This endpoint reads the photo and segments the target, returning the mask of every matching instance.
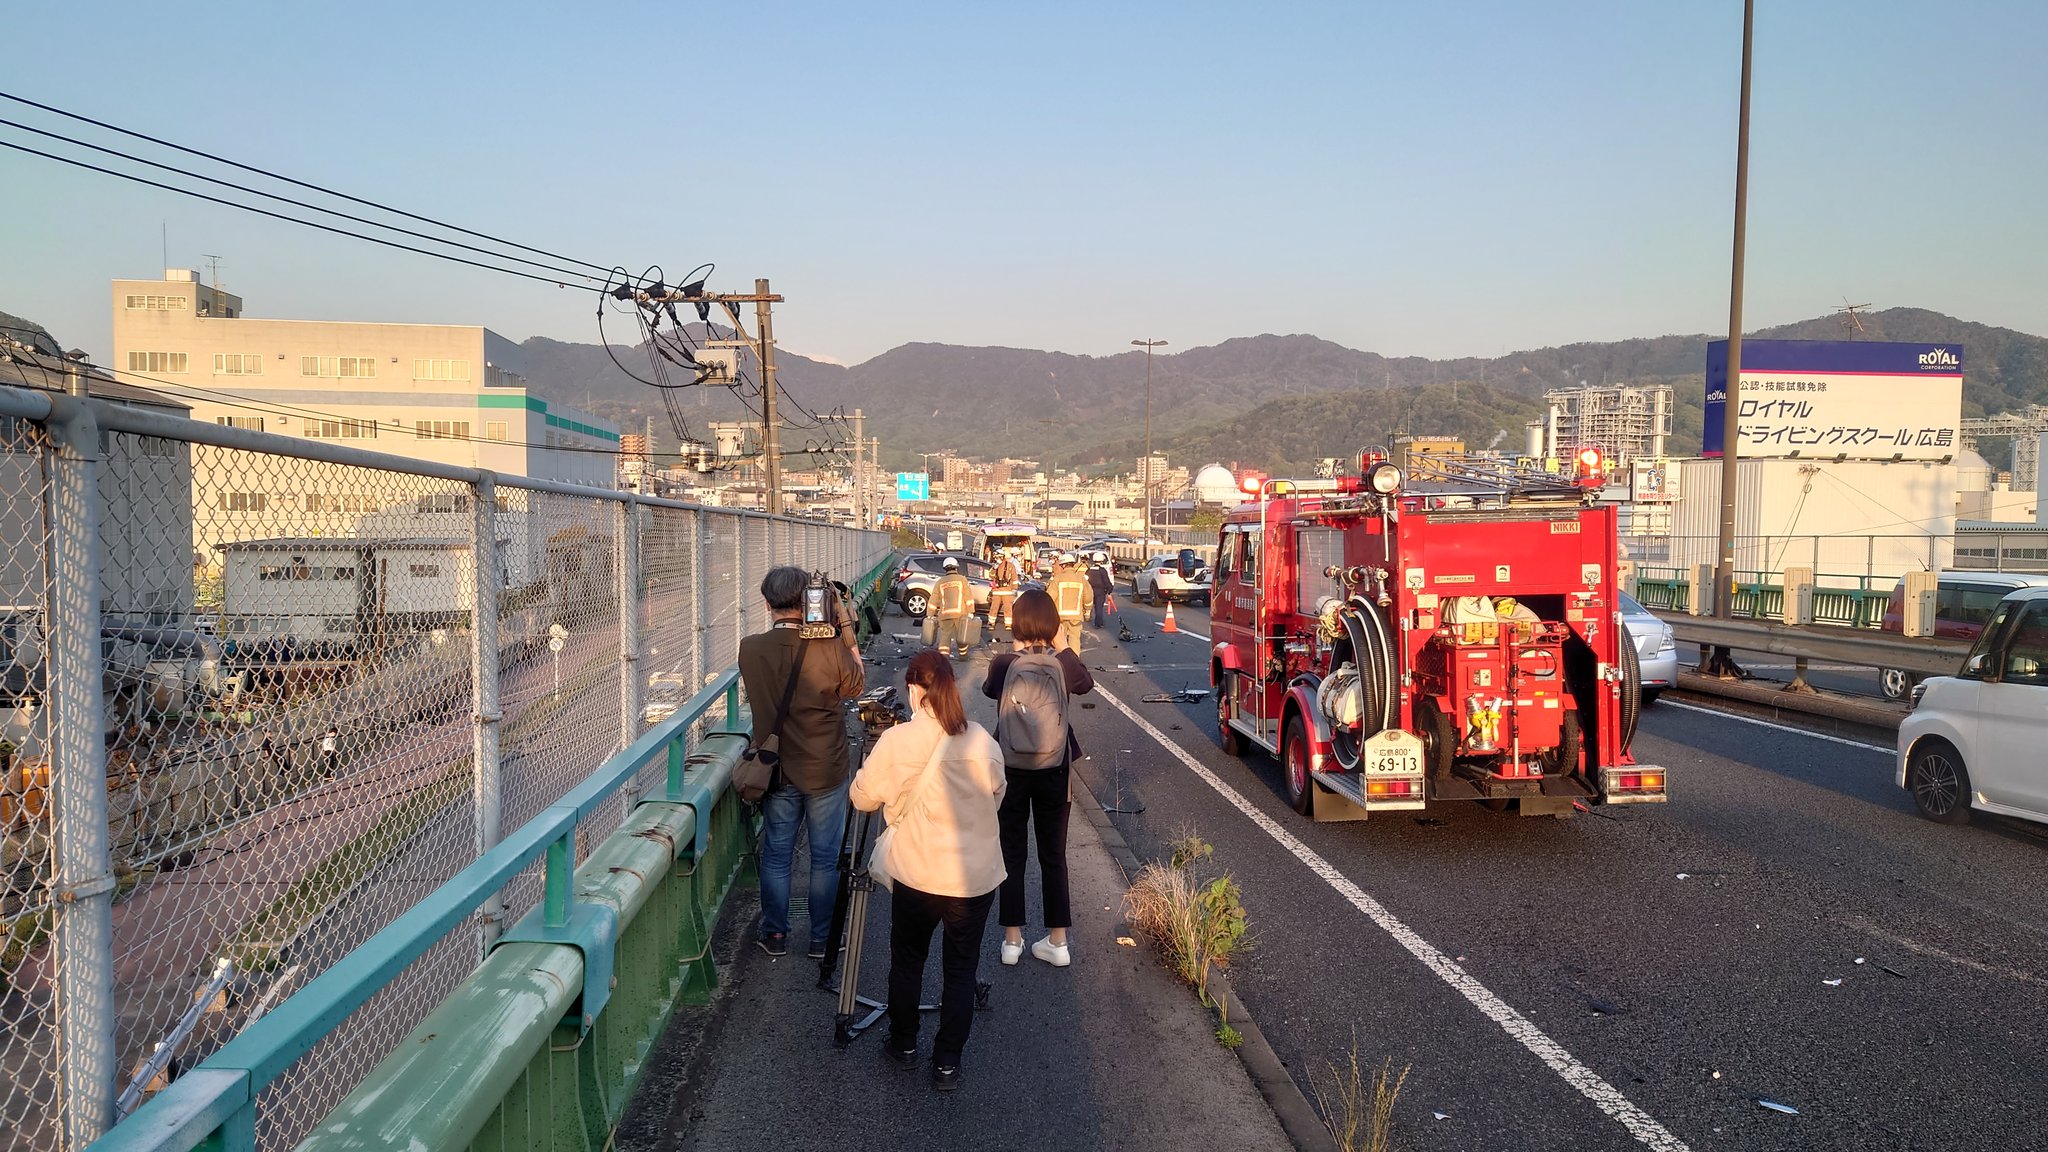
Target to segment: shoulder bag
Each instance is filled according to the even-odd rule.
[[[929,782],[941,774],[940,762],[952,737],[942,733],[940,738],[920,775],[910,785],[911,796],[904,808],[902,819],[890,823],[876,839],[871,850],[868,865],[869,878],[884,888],[893,890],[894,876],[890,869],[890,856],[893,843],[899,829],[925,813]]]
[[[800,639],[790,674],[780,699],[775,726],[768,737],[746,751],[733,772],[733,786],[744,803],[757,804],[781,782],[779,744],[809,643]]]

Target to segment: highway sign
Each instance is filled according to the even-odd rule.
[[[930,499],[930,477],[928,473],[916,472],[902,472],[896,474],[897,488],[897,498],[902,501],[925,501]]]

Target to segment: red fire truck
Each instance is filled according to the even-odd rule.
[[[1281,759],[1289,803],[1314,819],[1361,819],[1374,812],[1421,809],[1430,801],[1474,800],[1527,815],[1570,816],[1579,803],[1654,803],[1665,800],[1665,769],[1635,763],[1629,752],[1640,704],[1637,656],[1618,614],[1616,509],[1591,500],[1602,478],[1599,453],[1588,451],[1570,477],[1476,458],[1416,458],[1413,478],[1375,452],[1361,454],[1359,475],[1309,480],[1246,480],[1250,500],[1226,516],[1214,569],[1212,674],[1222,746],[1237,755],[1254,744]]]

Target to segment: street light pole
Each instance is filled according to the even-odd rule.
[[[1146,384],[1144,414],[1145,434],[1142,497],[1144,507],[1143,518],[1144,529],[1143,534],[1144,543],[1141,550],[1149,550],[1151,546],[1152,483],[1151,479],[1152,447],[1150,410],[1152,389],[1152,349],[1168,344],[1164,339],[1132,340],[1132,345],[1145,348]]]
[[[1726,619],[1731,616],[1735,578],[1735,540],[1739,453],[1739,405],[1751,94],[1751,73],[1754,0],[1745,0],[1743,23],[1728,343],[1721,430],[1722,436],[1719,537],[1713,608],[1715,617]],[[1716,649],[1712,661],[1714,673],[1726,676],[1734,672],[1727,649]]]

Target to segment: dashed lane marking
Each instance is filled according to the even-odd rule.
[[[1890,755],[1896,755],[1896,747],[1879,745],[1781,724],[1722,710],[1667,700],[1659,703],[1658,708],[1672,708],[1759,726],[1777,731]]]
[[[1645,1146],[1658,1152],[1689,1152],[1689,1147],[1449,957],[1422,937],[1320,855],[1281,826],[1114,695],[1099,685],[1095,691],[1282,847],[1287,850],[1445,982]]]

